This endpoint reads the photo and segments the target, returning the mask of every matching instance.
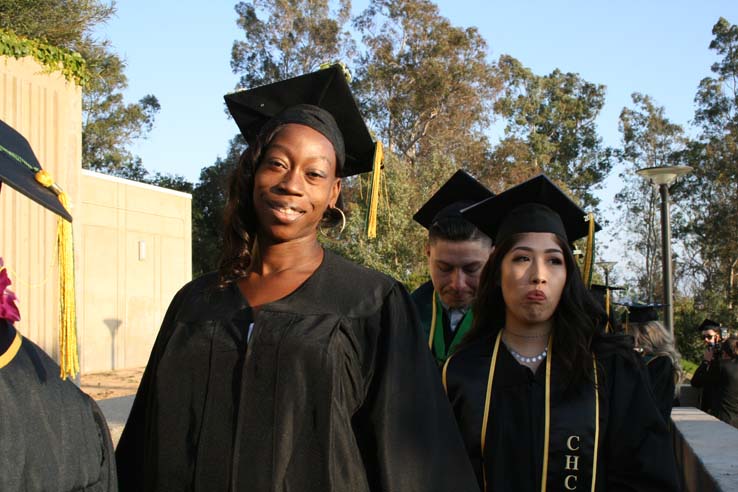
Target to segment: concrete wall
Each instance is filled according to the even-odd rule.
[[[72,215],[77,214],[81,160],[81,92],[78,86],[69,82],[57,73],[52,73],[29,57],[18,60],[0,56],[0,118],[27,138],[42,166],[69,195]],[[54,357],[58,356],[58,275],[55,256],[56,216],[6,185],[0,191],[0,255],[4,260],[18,297],[21,321],[15,324],[20,332],[34,341]],[[79,224],[73,223],[75,237],[80,235]]]
[[[79,336],[81,348],[81,371],[85,373],[145,365],[166,309],[176,291],[191,278],[191,195],[87,171],[82,171],[80,205],[77,217],[81,231],[79,246]]]
[[[681,477],[684,492],[731,492],[738,491],[738,429],[731,426],[695,408],[685,407],[675,407],[672,411],[673,428],[672,433],[677,464]]]
[[[57,73],[51,72],[29,57],[18,60],[0,56],[0,118],[26,137],[42,165],[69,195],[74,231],[79,353],[82,373],[145,365],[162,318],[173,295],[191,276],[191,195],[81,170],[81,89]],[[4,184],[0,192],[0,250],[17,295],[22,319],[15,326],[58,361],[58,271],[55,258],[56,216]]]

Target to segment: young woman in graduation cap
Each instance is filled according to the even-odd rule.
[[[585,213],[543,175],[464,210],[463,215],[494,239],[495,248],[483,272],[475,306],[475,323],[464,344],[444,365],[443,378],[479,482],[484,491],[538,491],[677,490],[676,471],[669,433],[651,396],[642,364],[638,362],[629,337],[603,335],[596,325],[605,313],[587,292],[568,244],[587,234],[589,225],[585,220]]]
[[[649,380],[654,398],[665,422],[670,423],[671,411],[675,401],[677,385],[682,378],[681,357],[675,346],[673,335],[669,332],[659,320],[657,309],[662,305],[648,304],[626,304],[623,323],[625,333],[633,336],[636,350],[642,357],[648,369]]]
[[[233,176],[226,211],[225,247],[220,271],[192,281],[175,296],[164,320],[117,451],[120,486],[123,491],[181,490],[274,492],[279,491],[477,491],[473,473],[408,294],[396,280],[354,264],[322,248],[317,239],[319,229],[337,221],[342,178],[370,169],[375,148],[339,66],[226,96],[226,103],[249,144]]]

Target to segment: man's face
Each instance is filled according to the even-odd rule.
[[[451,241],[437,239],[425,249],[429,260],[429,270],[434,289],[438,292],[443,303],[450,308],[464,308],[470,306],[476,294],[480,275],[490,255],[492,248],[489,242],[485,240]]]
[[[719,334],[713,329],[710,329],[702,331],[702,337],[704,342],[707,346],[711,346],[718,342],[719,342],[720,338]]]

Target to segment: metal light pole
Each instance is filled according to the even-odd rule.
[[[609,287],[609,274],[612,270],[614,266],[617,262],[613,261],[601,261],[596,263],[596,265],[600,266],[604,272],[605,276],[605,288]]]
[[[665,309],[665,324],[668,331],[674,334],[673,317],[673,293],[671,243],[671,232],[669,206],[669,187],[675,180],[679,176],[687,174],[693,170],[690,166],[660,166],[638,170],[637,174],[649,180],[652,185],[658,186],[661,197],[661,226],[662,248],[663,294],[663,302]]]

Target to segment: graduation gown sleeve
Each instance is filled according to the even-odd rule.
[[[441,384],[437,368],[417,327],[417,321],[409,295],[397,284],[386,297],[380,316],[376,321],[380,325],[364,403],[355,417],[355,429],[366,465],[371,491],[477,491],[477,484]]]
[[[117,486],[113,448],[106,422],[96,403],[70,381],[59,379],[60,367],[35,344],[19,335],[16,344],[2,355],[0,365],[0,488],[3,492],[49,490],[64,492],[116,492]],[[0,330],[15,330],[7,325],[3,326],[4,320],[0,320]]]
[[[640,362],[620,353],[613,353],[599,358],[604,371],[602,384],[606,390],[607,407],[605,439],[601,448],[602,452],[600,463],[604,472],[607,491],[631,491],[636,492],[679,491],[675,460],[670,433],[650,390],[646,368]]]
[[[125,427],[122,433],[115,451],[116,458],[118,482],[121,491],[141,491],[146,490],[144,486],[144,470],[154,468],[155,464],[147,460],[147,433],[148,429],[146,418],[153,410],[153,403],[150,398],[155,382],[158,365],[167,344],[176,326],[176,317],[190,289],[182,288],[175,296],[170,304],[155,342],[148,362],[140,383]]]
[[[650,385],[657,406],[666,423],[669,424],[675,390],[674,369],[672,362],[667,356],[660,356],[650,360],[647,364]]]

